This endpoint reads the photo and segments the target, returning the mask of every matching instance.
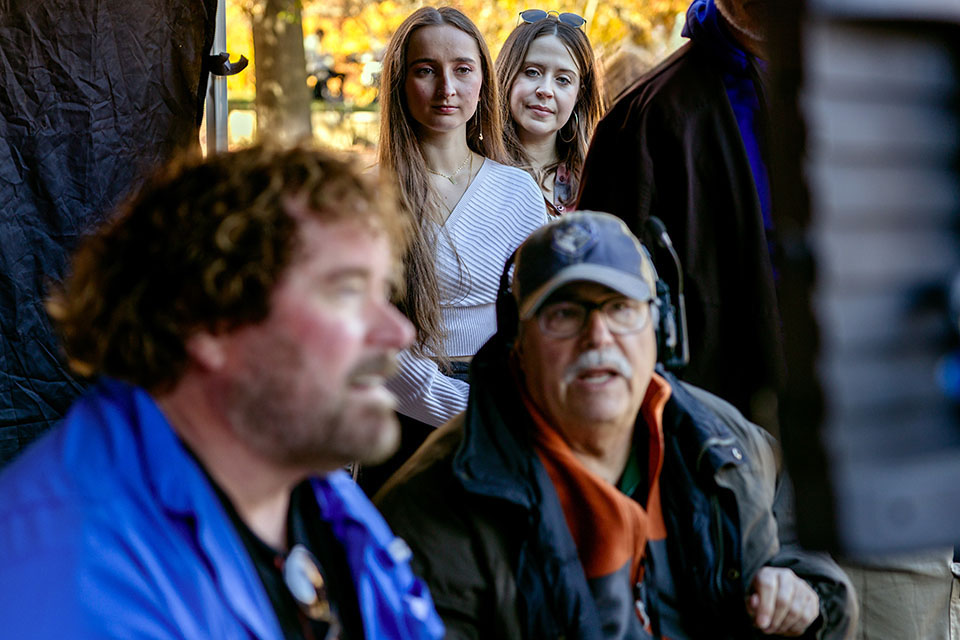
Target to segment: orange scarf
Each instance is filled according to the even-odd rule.
[[[535,448],[555,487],[587,578],[591,579],[613,574],[629,563],[634,585],[642,580],[642,563],[647,541],[663,539],[666,535],[660,505],[659,476],[663,462],[662,414],[672,390],[668,383],[654,373],[641,406],[642,422],[638,420],[637,427],[647,425],[649,434],[648,483],[646,508],[611,484],[585,468],[559,432],[550,426],[526,396],[524,400],[533,419]]]

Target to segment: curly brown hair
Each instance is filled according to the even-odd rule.
[[[324,222],[357,221],[389,236],[399,261],[410,236],[408,224],[400,214],[393,189],[370,175],[362,175],[352,161],[327,152],[302,148],[280,150],[255,147],[209,157],[185,156],[160,170],[99,229],[82,243],[74,256],[71,273],[49,300],[46,308],[58,327],[72,368],[82,376],[106,374],[155,391],[169,390],[179,380],[188,363],[186,340],[199,329],[220,333],[263,320],[269,313],[271,291],[293,258],[299,243],[298,226],[287,210],[291,200],[303,201],[309,214]]]

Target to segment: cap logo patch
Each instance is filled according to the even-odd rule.
[[[553,234],[552,243],[554,249],[570,258],[576,259],[582,257],[597,241],[597,233],[592,224],[587,221],[578,221],[558,228]]]

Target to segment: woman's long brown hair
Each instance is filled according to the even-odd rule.
[[[501,112],[504,122],[505,146],[513,164],[534,174],[531,163],[520,141],[516,123],[510,110],[510,95],[515,81],[522,68],[531,43],[539,37],[553,35],[560,39],[577,65],[580,73],[580,86],[574,109],[570,117],[558,133],[556,144],[558,161],[545,168],[543,175],[534,175],[535,180],[542,183],[562,164],[566,165],[574,180],[574,194],[594,130],[604,112],[602,78],[591,45],[582,30],[550,18],[533,23],[523,23],[516,27],[507,38],[496,60],[496,69],[501,91]]]
[[[405,97],[406,55],[412,34],[421,27],[435,25],[450,25],[470,35],[476,42],[480,56],[482,83],[476,114],[467,122],[466,133],[468,147],[479,155],[501,162],[506,159],[497,82],[488,48],[479,30],[463,13],[451,7],[423,7],[411,14],[393,35],[384,54],[380,93],[381,124],[378,153],[380,170],[392,173],[396,177],[401,205],[416,231],[405,259],[405,285],[399,296],[398,305],[417,328],[418,339],[412,350],[420,355],[429,355],[443,362],[447,359],[443,345],[444,329],[440,313],[438,284],[435,263],[436,227],[443,222],[439,197],[431,185],[425,160],[416,135],[415,124],[409,112]]]

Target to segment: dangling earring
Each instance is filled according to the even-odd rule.
[[[480,112],[481,104],[482,103],[478,102],[476,113],[477,123],[479,132],[478,139],[479,143],[483,141],[482,125],[480,117]]]
[[[572,134],[569,139],[565,139],[562,135],[558,134],[561,140],[566,143],[570,143],[576,138],[579,127],[579,122],[578,113],[574,110],[573,117],[574,115],[575,124],[572,130]],[[562,128],[561,131],[562,134]]]

